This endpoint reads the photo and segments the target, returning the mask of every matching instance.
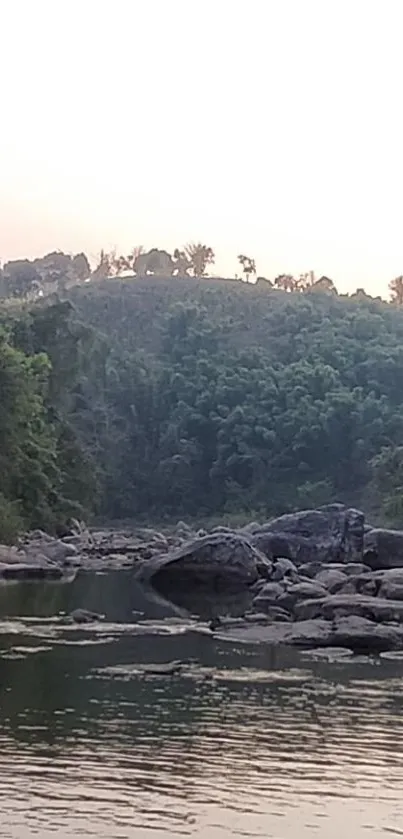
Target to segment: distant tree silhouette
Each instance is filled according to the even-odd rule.
[[[207,266],[214,263],[215,259],[215,255],[212,248],[200,243],[189,243],[184,247],[184,252],[188,259],[190,264],[190,269],[195,277],[200,277],[205,276]]]
[[[297,282],[293,275],[287,274],[278,275],[274,281],[274,285],[279,289],[283,290],[287,292],[294,292],[297,287]]]
[[[256,275],[256,265],[255,260],[242,254],[238,255],[238,260],[242,268],[243,273],[245,277],[246,282],[249,282],[251,275]]]
[[[389,289],[391,293],[391,298],[392,302],[396,303],[399,305],[403,305],[403,274],[393,279],[389,284]]]

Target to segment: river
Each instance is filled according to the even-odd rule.
[[[126,572],[108,574],[80,574],[72,584],[11,584],[0,588],[0,799],[0,836],[12,839],[92,837],[99,839],[174,839],[187,836],[214,839],[261,837],[265,839],[376,839],[403,835],[403,659],[342,658],[333,661],[291,650],[273,650],[217,641],[206,634],[185,631],[187,625],[164,620],[177,611],[140,590]],[[106,613],[105,625],[70,627],[48,622],[51,616],[80,607]],[[142,664],[182,660],[184,668],[170,675],[142,671]],[[130,626],[140,618],[140,611],[150,622],[134,633]]]

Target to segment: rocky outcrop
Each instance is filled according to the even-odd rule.
[[[206,586],[216,590],[243,589],[255,583],[261,574],[267,576],[271,573],[271,563],[243,537],[234,533],[216,533],[187,542],[180,548],[155,557],[141,567],[138,577],[145,581],[151,581],[158,587],[177,585],[181,587]]]
[[[285,557],[292,560],[298,565],[308,562],[349,562],[362,561],[364,534],[364,513],[340,504],[332,504],[313,510],[309,510],[285,515],[268,523],[252,533],[250,537],[252,543],[270,558]]]

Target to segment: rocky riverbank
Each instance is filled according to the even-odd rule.
[[[218,526],[210,533],[194,531],[181,521],[169,534],[143,528],[122,531],[89,529],[79,522],[73,522],[71,529],[63,538],[55,539],[39,531],[29,534],[15,547],[0,546],[0,579],[29,579],[70,580],[79,570],[92,571],[132,568],[138,580],[175,601],[176,594],[184,591],[202,593],[206,597],[235,592],[248,593],[249,605],[243,616],[234,619],[225,614],[217,615],[209,628],[212,633],[226,639],[310,647],[338,646],[356,650],[380,651],[403,648],[403,531],[376,529],[366,524],[363,512],[334,503],[317,509],[286,515],[263,524],[253,523],[236,530]]]

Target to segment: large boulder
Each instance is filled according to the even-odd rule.
[[[372,529],[365,533],[364,540],[364,549],[363,554],[364,562],[373,570],[378,570],[403,567],[403,531],[376,528]]]
[[[318,563],[335,562],[349,563],[362,560],[364,533],[364,514],[352,508],[348,508],[341,504],[330,504],[315,510],[308,510],[282,516],[264,525],[250,536],[251,542],[269,558],[286,557],[299,565],[313,561]]]
[[[174,586],[189,588],[206,587],[217,590],[242,590],[256,582],[260,575],[269,576],[271,569],[271,564],[248,540],[236,534],[215,533],[205,536],[186,543],[180,547],[167,553],[154,557],[143,563],[138,573],[139,578],[145,581],[151,581],[159,588]]]

